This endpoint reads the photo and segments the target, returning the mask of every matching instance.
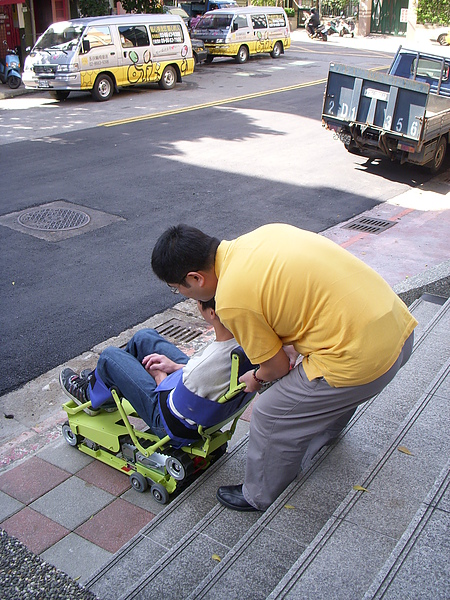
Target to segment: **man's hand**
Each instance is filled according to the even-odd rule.
[[[245,383],[246,387],[244,391],[248,393],[257,392],[261,389],[261,385],[257,383],[253,376],[253,370],[252,370],[245,373],[239,378],[239,382],[241,383]]]
[[[185,365],[176,363],[164,355],[154,353],[146,356],[142,359],[142,364],[148,373],[149,372],[153,377],[155,371],[159,371],[165,373],[166,375],[172,373],[177,370],[181,369]]]
[[[285,352],[289,359],[290,366],[291,370],[295,365],[297,360],[300,355],[300,353],[296,351],[293,345],[287,345],[283,346],[284,353]]]
[[[256,377],[261,380],[267,382],[272,382],[286,375],[290,371],[289,359],[283,348],[281,348],[274,357],[260,364],[260,366],[256,373]],[[253,371],[248,371],[239,378],[239,382],[246,384],[245,392],[253,392],[261,390],[261,385],[256,381],[253,375]]]

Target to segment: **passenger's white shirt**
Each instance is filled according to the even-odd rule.
[[[189,390],[199,396],[209,399],[216,402],[228,389],[230,381],[231,367],[231,351],[238,346],[237,341],[233,338],[226,341],[215,341],[208,345],[200,355],[192,357],[183,368],[183,383]]]

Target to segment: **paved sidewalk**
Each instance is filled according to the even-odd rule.
[[[82,583],[113,553],[136,534],[162,508],[147,494],[140,494],[130,488],[128,476],[86,456],[61,440],[60,427],[67,417],[59,407],[65,400],[58,383],[58,375],[62,365],[20,389],[0,399],[3,415],[0,431],[0,506],[0,527],[23,542],[29,549]],[[428,282],[437,268],[443,293],[449,293],[450,257],[448,242],[450,232],[450,172],[447,171],[433,181],[403,194],[363,214],[364,218],[390,220],[396,224],[380,234],[362,233],[346,227],[351,221],[322,232],[372,266],[394,287],[405,285],[410,277],[421,275]],[[174,308],[152,318],[141,326],[155,326],[175,317],[188,323],[199,325],[194,304],[186,300]],[[79,369],[94,365],[99,354],[107,344],[122,345],[133,333],[136,328],[95,348],[70,362],[69,366]],[[195,342],[185,345],[190,354],[209,342],[211,331],[205,328]],[[244,415],[236,440],[247,432],[248,415]],[[34,411],[32,425],[27,411]],[[444,263],[444,272],[438,271]]]
[[[162,508],[147,494],[140,494],[131,488],[127,476],[81,453],[62,440],[60,427],[67,417],[60,407],[65,400],[58,383],[58,375],[62,365],[0,399],[0,528],[24,543],[30,550],[82,584],[117,550],[137,533]],[[378,234],[358,231],[345,222],[322,233],[374,267],[397,291],[409,290],[408,280],[414,280],[414,288],[436,284],[442,293],[449,295],[450,256],[448,240],[450,236],[450,169],[429,183],[421,185],[377,206],[363,215],[372,221],[383,220],[394,222],[393,226]],[[120,335],[97,346],[68,364],[77,370],[93,366],[103,348],[110,344],[121,345],[139,328],[146,326],[154,327],[174,318],[201,328],[201,335],[183,347],[191,354],[209,342],[212,332],[198,322],[196,309],[192,302],[184,301],[175,307]],[[236,440],[247,432],[249,415],[245,414],[237,433]],[[295,39],[302,40],[304,32],[294,32]],[[382,51],[390,51],[377,39]],[[350,38],[344,38],[348,46],[355,41]]]

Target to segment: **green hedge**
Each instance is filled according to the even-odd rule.
[[[418,0],[417,18],[418,22],[423,24],[428,23],[435,24],[448,25],[450,21],[450,0]]]

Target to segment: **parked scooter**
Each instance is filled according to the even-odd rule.
[[[21,85],[20,63],[19,58],[15,50],[8,49],[5,59],[0,59],[0,81],[4,84],[8,84],[11,89],[16,89]],[[4,43],[6,44],[6,40]]]
[[[344,17],[341,17],[340,21],[338,26],[339,34],[342,38],[345,35],[349,35],[354,38],[355,24],[355,23],[353,19]]]
[[[328,37],[329,36],[335,34],[339,34],[339,29],[338,22],[334,20],[331,20],[326,23],[324,30]]]

